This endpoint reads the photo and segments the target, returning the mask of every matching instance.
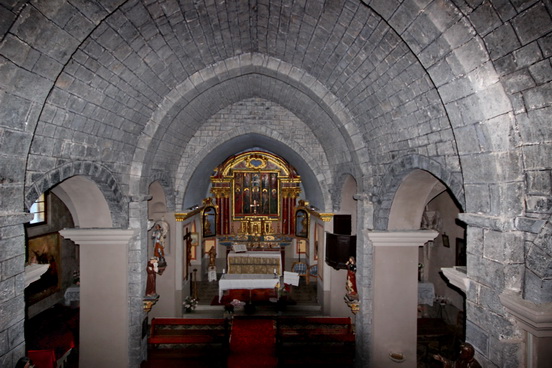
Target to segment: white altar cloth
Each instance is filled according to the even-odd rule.
[[[275,288],[280,281],[280,277],[276,277],[272,274],[223,274],[219,281],[219,303],[222,298],[224,291],[234,289],[264,289]]]

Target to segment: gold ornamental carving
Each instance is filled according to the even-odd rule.
[[[225,198],[229,198],[231,193],[231,189],[227,187],[214,187],[210,189],[212,190],[211,191],[216,198],[220,198],[224,197]]]

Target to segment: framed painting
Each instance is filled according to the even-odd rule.
[[[465,239],[460,238],[456,238],[456,266],[466,266],[466,244]]]
[[[203,214],[202,224],[203,230],[203,237],[206,238],[216,236],[216,210],[213,206],[209,206],[204,209]]]
[[[233,200],[234,212],[234,217],[241,217],[253,215],[260,215],[272,217],[277,217],[279,214],[279,186],[278,173],[273,171],[267,172],[259,171],[247,172],[249,171],[234,172],[233,188],[234,196]]]
[[[308,238],[309,234],[309,220],[307,211],[301,209],[296,211],[295,228],[295,234],[297,237]]]
[[[308,244],[306,240],[302,239],[298,240],[297,241],[297,254],[307,254],[308,246],[307,246]]]
[[[199,235],[197,232],[193,232],[190,234],[191,238],[191,260],[197,260],[197,249],[199,245]]]
[[[30,284],[25,290],[25,294],[27,303],[33,304],[59,291],[61,284],[61,265],[60,242],[60,235],[56,232],[30,238],[28,239],[27,248],[27,257],[28,263],[49,264],[47,271],[36,281]]]
[[[216,247],[216,240],[214,239],[207,239],[204,241],[205,251],[204,249],[205,254],[210,254],[208,253],[212,250],[210,249],[214,247]],[[215,248],[215,252],[216,252],[216,248]]]
[[[450,243],[449,236],[444,233],[442,235],[442,242],[444,247],[450,248]]]

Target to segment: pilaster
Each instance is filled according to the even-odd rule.
[[[513,292],[507,291],[499,296],[501,302],[508,312],[514,316],[519,326],[525,333],[525,366],[528,368],[542,368],[549,367],[552,357],[552,303],[540,304],[536,304],[521,298],[521,296]]]
[[[79,366],[83,368],[94,367],[124,367],[129,366],[129,329],[130,321],[129,317],[128,258],[129,243],[136,234],[137,230],[109,229],[67,229],[59,231],[62,236],[73,241],[80,246],[80,309]]]
[[[370,365],[377,367],[390,367],[400,364],[401,368],[415,368],[417,363],[416,356],[416,342],[418,291],[418,248],[429,240],[433,240],[439,233],[432,230],[421,230],[419,231],[373,231],[365,233],[374,246],[373,295],[373,323]]]

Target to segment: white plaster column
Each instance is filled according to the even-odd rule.
[[[80,305],[79,348],[79,367],[83,368],[102,367],[129,367],[129,329],[128,266],[128,248],[130,239],[136,234],[136,230],[108,229],[64,229],[59,232],[65,238],[70,239],[80,246]]]
[[[536,304],[521,298],[521,296],[513,292],[507,291],[499,296],[501,302],[508,312],[514,316],[520,328],[525,331],[525,366],[528,368],[548,368],[552,359],[552,303],[540,304]]]
[[[438,232],[431,230],[421,230],[419,231],[371,231],[366,233],[374,248],[373,293],[373,326],[371,352],[371,364],[375,367],[391,367],[397,365],[403,368],[416,368],[416,356],[418,285],[418,247],[437,236]],[[391,353],[397,354],[403,358],[394,360],[389,357]]]

